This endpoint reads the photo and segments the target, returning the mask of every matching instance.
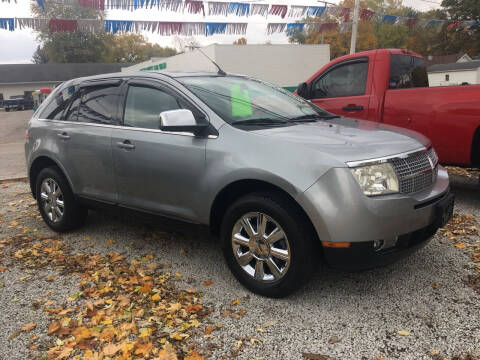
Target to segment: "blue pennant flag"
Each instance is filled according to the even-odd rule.
[[[395,24],[397,22],[398,18],[398,16],[390,15],[384,15],[384,16],[381,22],[384,24]]]
[[[326,8],[327,7],[313,6],[309,6],[306,14],[309,17],[320,17],[324,12]]]
[[[225,34],[227,25],[226,23],[205,23],[206,35],[206,36],[210,36],[216,34]]]
[[[230,14],[234,14],[237,16],[248,16],[250,12],[250,4],[246,3],[231,2],[229,4],[227,13]]]
[[[37,0],[37,4],[41,9],[44,12],[46,12],[45,5],[45,0]]]
[[[119,31],[122,32],[130,32],[133,26],[133,21],[119,20],[105,20],[105,31],[107,32],[111,32],[114,34],[118,33]]]
[[[286,31],[287,35],[291,36],[292,35],[298,32],[302,32],[304,27],[305,23],[289,23],[288,25],[287,23]]]
[[[6,29],[4,30],[14,31],[15,27],[15,23],[14,18],[0,18],[0,29]]]

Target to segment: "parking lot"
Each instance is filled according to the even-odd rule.
[[[32,115],[32,110],[5,112],[4,109],[0,109],[0,180],[5,179],[26,177],[26,170],[23,145],[24,141],[26,124]]]
[[[175,228],[146,224],[138,220],[121,218],[100,212],[90,212],[86,225],[75,232],[60,235],[52,232],[39,217],[26,181],[3,181],[0,185],[0,253],[0,349],[9,349],[8,353],[0,354],[0,358],[17,359],[40,357],[50,349],[50,355],[63,349],[67,339],[50,330],[55,321],[79,320],[86,301],[81,283],[84,268],[77,264],[67,263],[78,271],[68,271],[68,267],[58,265],[58,259],[68,257],[110,259],[118,254],[127,261],[147,259],[161,265],[162,273],[170,275],[168,292],[186,289],[186,293],[194,293],[208,311],[193,318],[199,321],[184,333],[189,337],[170,335],[169,340],[179,350],[191,355],[193,351],[209,359],[448,359],[474,360],[480,357],[480,243],[477,229],[480,218],[480,188],[476,173],[453,169],[451,177],[453,190],[456,195],[455,225],[451,225],[448,232],[438,233],[429,245],[406,260],[383,268],[357,273],[338,272],[319,266],[311,281],[302,290],[287,298],[279,300],[260,297],[243,289],[225,265],[218,242],[208,234],[179,226]],[[23,129],[31,111],[8,113],[0,111],[1,179],[25,176],[22,143]],[[46,238],[58,241],[56,260],[44,261],[38,254]],[[68,309],[63,315],[53,312],[51,308]],[[151,336],[153,344],[157,344],[162,336]]]

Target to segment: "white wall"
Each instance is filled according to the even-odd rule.
[[[280,86],[295,86],[306,80],[324,65],[330,61],[330,45],[296,45],[292,44],[272,45],[223,45],[215,44],[202,48],[203,52],[220,65],[226,72],[247,75],[267,81]],[[122,71],[136,71],[142,68],[165,62],[167,66],[165,71],[217,71],[216,67],[197,50],[156,61],[149,61],[122,69]]]
[[[472,84],[480,84],[480,68],[476,70],[460,70],[454,71],[436,72],[428,74],[429,78],[430,87],[443,86],[453,86],[460,85],[465,82]],[[449,75],[450,79],[447,83],[446,79],[446,75]]]
[[[300,83],[305,81],[323,66],[330,61],[330,49],[329,45],[305,45],[284,44],[280,45],[216,45],[216,60],[226,72],[248,75],[283,87],[290,86],[296,86]]]
[[[36,83],[14,84],[0,84],[0,94],[3,94],[3,99],[8,99],[12,96],[17,95],[23,95],[25,91],[33,91],[37,90],[41,88],[52,88],[60,82],[47,82],[45,83]]]

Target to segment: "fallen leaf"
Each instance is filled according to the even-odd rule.
[[[410,333],[407,331],[401,330],[400,329],[397,333],[402,336],[406,336],[404,337],[410,336]]]
[[[205,334],[208,335],[212,333],[215,329],[214,327],[207,327],[204,331]]]
[[[107,240],[106,243],[106,245],[112,245],[116,242],[115,241],[110,239],[111,240]]]
[[[103,348],[102,351],[105,356],[112,356],[116,354],[117,352],[121,350],[121,345],[119,344],[114,344],[110,343]]]
[[[167,344],[164,348],[160,350],[155,359],[156,360],[178,360],[175,349],[169,344]]]
[[[329,356],[325,355],[309,353],[304,353],[302,354],[305,360],[329,360],[330,358]]]
[[[333,344],[341,342],[341,339],[339,337],[335,336],[331,337],[328,341],[328,343]]]
[[[0,267],[0,272],[3,272],[7,270],[7,267],[1,266]]]
[[[191,354],[187,356],[184,357],[184,360],[202,360],[206,359],[197,352],[198,351],[193,350]]]
[[[240,299],[235,299],[231,302],[231,306],[234,306],[240,304]]]
[[[464,243],[457,243],[456,242],[455,247],[459,249],[463,249],[467,247],[466,246]]]
[[[58,331],[61,327],[61,326],[60,322],[56,321],[51,323],[50,323],[47,334],[50,335]]]
[[[36,323],[35,322],[31,322],[25,325],[25,326],[21,328],[21,330],[27,332],[32,330],[36,327]]]
[[[207,280],[203,282],[203,285],[206,286],[211,286],[213,282],[211,280]]]
[[[153,344],[150,342],[142,344],[144,343],[141,343],[137,342],[135,345],[135,355],[141,355],[147,357],[151,351],[153,347]]]

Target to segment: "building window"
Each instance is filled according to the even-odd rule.
[[[447,74],[445,76],[445,81],[448,81],[446,82],[450,81],[450,76],[451,75]]]

